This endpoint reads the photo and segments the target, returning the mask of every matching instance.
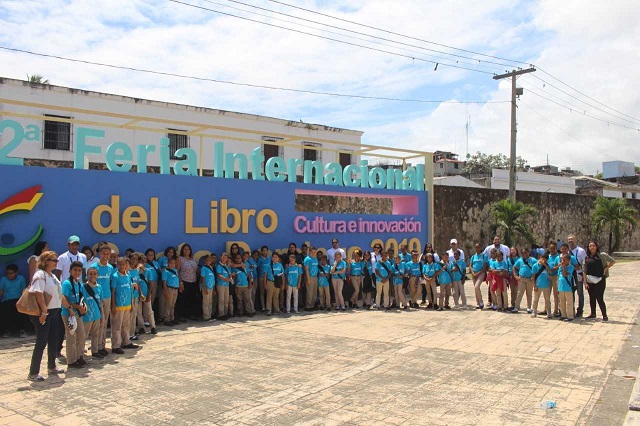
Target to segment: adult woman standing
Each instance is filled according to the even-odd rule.
[[[28,379],[35,381],[45,381],[44,377],[39,374],[41,362],[45,346],[48,351],[47,366],[50,374],[57,374],[64,373],[64,370],[56,366],[57,347],[59,338],[58,333],[61,316],[62,291],[60,282],[53,273],[58,261],[57,254],[52,251],[45,251],[40,254],[36,265],[37,269],[34,274],[28,291],[34,294],[41,311],[41,316],[29,316],[36,333],[36,342],[32,356]],[[50,297],[49,304],[45,303],[45,292]]]
[[[591,241],[588,246],[587,255],[582,266],[583,271],[585,271],[585,286],[588,291],[590,299],[590,306],[591,312],[587,319],[596,319],[596,302],[598,303],[603,317],[603,321],[608,321],[606,309],[606,305],[603,298],[609,269],[616,263],[614,259],[605,252],[601,252],[596,242]]]
[[[198,299],[199,287],[197,284],[197,263],[193,257],[191,245],[184,243],[180,250],[180,255],[177,260],[176,265],[179,274],[180,280],[184,285],[184,293],[179,293],[177,303],[178,316],[181,321],[189,317],[194,320],[199,320],[201,317],[201,304]]]
[[[32,281],[33,276],[38,268],[37,269],[37,264],[39,257],[43,252],[48,251],[48,243],[45,241],[40,241],[35,244],[34,249],[34,254],[28,258],[27,262],[29,267],[29,271],[28,282]]]

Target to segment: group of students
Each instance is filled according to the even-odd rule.
[[[421,306],[440,311],[455,308],[468,309],[464,282],[472,280],[478,311],[486,307],[497,311],[517,313],[526,294],[527,311],[535,317],[540,314],[569,321],[582,314],[584,300],[582,288],[589,290],[591,313],[587,318],[595,318],[595,304],[599,304],[604,321],[608,320],[603,297],[609,268],[616,262],[591,241],[586,252],[575,244],[575,237],[569,236],[569,244],[548,243],[544,251],[504,247],[496,235],[493,244],[486,247],[476,244],[474,253],[467,261],[456,240],[451,240],[451,249],[438,255],[428,243],[421,254],[403,246],[398,253],[375,244],[372,251],[353,250],[350,260],[335,238],[326,254],[304,244],[300,253],[292,242],[287,253],[269,253],[268,246],[243,254],[237,244],[232,245],[229,253],[209,254],[196,261],[188,244],[181,245],[179,254],[174,247],[168,247],[160,257],[150,247],[143,255],[129,248],[121,258],[107,242],[98,243],[95,253],[88,247],[79,250],[79,237],[73,236],[68,239],[68,252],[58,256],[42,241],[30,260],[30,292],[37,293],[43,316],[29,318],[35,329],[37,338],[29,378],[40,381],[39,366],[44,348],[48,345],[49,372],[60,371],[55,362],[66,339],[66,359],[69,368],[83,368],[87,363],[84,358],[86,339],[91,337],[90,352],[93,359],[101,359],[109,355],[106,347],[107,329],[111,328],[111,352],[117,354],[140,347],[132,342],[141,334],[158,332],[156,323],[171,327],[191,319],[208,321],[225,320],[233,316],[253,316],[258,309],[267,315],[299,313],[299,298],[305,310],[390,309],[417,309]],[[8,265],[0,283],[3,324],[24,324],[15,310],[15,302],[27,283],[17,274],[17,265]],[[482,285],[488,285],[488,304],[483,303]],[[539,314],[537,309],[541,296],[545,302],[545,310]],[[577,313],[574,308],[575,292],[578,296]],[[43,293],[49,293],[50,301],[44,300]]]

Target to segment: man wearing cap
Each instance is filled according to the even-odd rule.
[[[458,243],[457,239],[453,238],[455,239],[451,239],[450,244],[451,248],[446,252],[449,254],[449,258],[452,259],[454,258],[455,251],[459,251],[460,255],[460,260],[465,260],[465,255],[463,250],[458,248]]]
[[[77,261],[83,263],[83,272],[87,267],[87,259],[84,253],[79,252],[80,244],[79,236],[73,235],[68,238],[67,248],[68,246],[68,251],[58,256],[58,263],[55,271],[54,272],[59,279],[61,283],[68,279],[70,276],[70,266],[72,263]]]

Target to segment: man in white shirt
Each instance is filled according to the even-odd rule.
[[[339,243],[338,239],[334,238],[332,241],[332,248],[328,249],[326,253],[328,262],[329,265],[333,265],[335,257],[335,253],[340,252],[342,255],[342,260],[343,260],[348,263],[348,259],[347,259],[345,250],[341,248],[339,248]]]
[[[449,254],[449,259],[454,259],[454,255],[456,251],[459,251],[461,260],[465,260],[465,255],[463,250],[458,248],[458,243],[457,239],[453,238],[455,239],[451,239],[450,244],[451,248],[446,252]]]
[[[83,264],[83,272],[87,266],[87,259],[85,255],[79,252],[80,244],[79,236],[73,235],[68,240],[68,251],[58,256],[58,261],[55,273],[62,283],[70,277],[70,265],[77,260]]]
[[[483,253],[488,258],[490,258],[490,253],[492,248],[495,248],[499,250],[503,253],[504,259],[507,259],[510,255],[510,249],[508,246],[501,244],[501,239],[500,237],[496,235],[493,239],[493,244],[490,245],[486,247]]]
[[[567,240],[571,254],[575,257],[578,262],[578,266],[576,266],[577,279],[576,288],[578,295],[578,304],[575,317],[582,317],[584,305],[584,284],[582,267],[583,263],[587,256],[586,251],[582,248],[577,245],[576,239],[575,235],[571,234],[572,235],[568,235]]]

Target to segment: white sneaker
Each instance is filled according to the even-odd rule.
[[[527,311],[527,313],[531,314],[533,312],[532,309],[528,308]]]

